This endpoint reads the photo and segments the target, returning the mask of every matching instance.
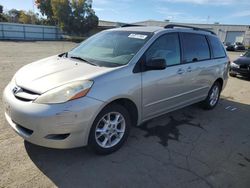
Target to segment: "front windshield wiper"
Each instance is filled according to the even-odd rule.
[[[58,55],[58,57],[66,57],[67,59],[68,55],[68,52],[64,52],[64,53]]]
[[[81,57],[77,56],[70,56],[70,58],[79,60],[94,66],[98,66],[98,65],[91,62]]]

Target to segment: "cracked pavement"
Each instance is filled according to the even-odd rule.
[[[183,187],[229,187],[246,188],[250,187],[250,81],[242,78],[230,78],[226,88],[223,92],[221,101],[213,111],[205,111],[197,104],[173,112],[151,120],[138,127],[132,128],[128,141],[118,152],[107,156],[96,156],[85,148],[62,150],[51,149],[37,146],[23,141],[10,127],[5,120],[3,115],[2,102],[0,102],[0,187],[75,187],[106,187],[110,188],[125,187],[166,187],[170,188]],[[77,44],[67,42],[0,42],[1,59],[0,64],[1,91],[10,80],[14,73],[22,66],[35,60],[68,50]],[[234,52],[229,54],[232,59],[236,58],[240,53]]]

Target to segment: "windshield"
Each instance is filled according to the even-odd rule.
[[[242,56],[249,57],[250,57],[250,50],[249,50]]]
[[[68,53],[68,57],[77,57],[99,66],[111,67],[120,66],[127,64],[135,55],[149,39],[153,34],[146,32],[140,32],[118,31],[106,31],[95,35],[82,43],[77,47]]]

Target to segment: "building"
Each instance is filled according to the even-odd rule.
[[[107,21],[103,20],[99,20],[98,27],[99,30],[102,31],[100,30],[110,29],[118,27],[122,27],[121,26],[126,24],[127,23],[117,22]]]
[[[250,46],[250,25],[236,25],[218,24],[220,23],[214,24],[204,24],[184,23],[176,23],[167,21],[163,21],[147,20],[148,21],[137,22],[132,24],[138,25],[153,26],[161,26],[163,27],[169,24],[174,24],[185,25],[190,26],[197,27],[210,30],[216,33],[220,39],[223,43],[228,43],[241,42],[247,46]]]

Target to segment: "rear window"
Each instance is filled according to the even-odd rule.
[[[211,48],[213,55],[214,58],[222,58],[226,56],[224,48],[218,38],[210,36],[209,35],[209,39],[211,47]]]
[[[189,33],[182,33],[182,37],[184,53],[184,60],[187,62],[192,62],[210,59],[210,53],[208,44],[205,36],[204,35]]]

